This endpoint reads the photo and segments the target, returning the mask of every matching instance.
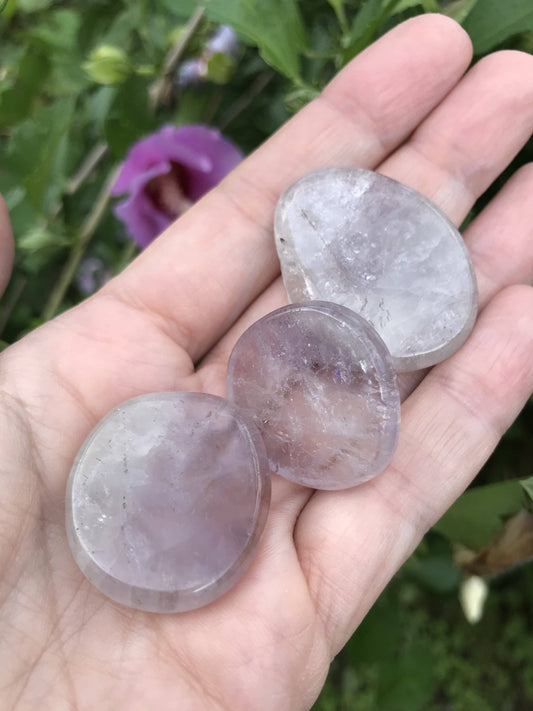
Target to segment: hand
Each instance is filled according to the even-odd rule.
[[[278,196],[296,177],[319,167],[342,164],[376,169],[419,190],[441,207],[457,225],[529,137],[533,123],[533,58],[516,52],[502,52],[483,59],[463,77],[471,59],[470,40],[456,24],[441,16],[422,16],[400,25],[357,58],[310,104],[221,184],[173,225],[122,274],[86,302],[33,332],[0,355],[0,577],[0,692],[4,709],[54,709],[290,711],[310,708],[324,681],[330,660],[349,637],[385,585],[430,527],[470,482],[523,405],[533,387],[532,337],[533,291],[526,285],[533,275],[533,168],[521,168],[464,233],[478,277],[481,312],[470,339],[451,359],[401,385],[412,392],[404,402],[400,444],[391,466],[375,480],[349,491],[315,492],[274,477],[272,506],[264,538],[250,569],[233,590],[206,608],[183,614],[157,615],[131,610],[106,599],[84,579],[69,553],[64,526],[65,483],[77,449],[97,421],[119,402],[142,393],[170,390],[198,390],[223,395],[228,354],[245,327],[285,302],[272,235],[273,210]],[[2,249],[8,243],[4,218]]]

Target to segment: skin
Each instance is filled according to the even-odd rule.
[[[478,277],[481,312],[470,338],[453,357],[428,372],[401,378],[405,398],[399,447],[390,468],[370,483],[342,492],[315,492],[274,477],[272,506],[264,538],[250,569],[235,588],[209,607],[185,614],[157,615],[130,610],[106,599],[85,580],[70,556],[64,529],[64,493],[68,473],[77,449],[96,422],[117,403],[142,393],[171,390],[198,390],[224,395],[227,357],[240,333],[256,319],[285,302],[272,235],[273,210],[280,193],[298,176],[320,167],[342,164],[376,169],[423,192],[459,225],[473,204],[527,140],[533,126],[533,57],[505,51],[483,59],[465,74],[471,59],[470,42],[459,26],[444,17],[426,15],[401,24],[359,56],[308,106],[159,238],[128,269],[89,300],[28,335],[0,355],[0,497],[0,704],[3,709],[195,710],[270,711],[309,709],[319,693],[332,658],[347,640],[390,579],[427,530],[470,483],[533,390],[533,291],[529,285],[533,275],[533,166],[526,166],[515,174],[464,234]],[[5,279],[11,257],[11,240],[5,212],[0,212],[0,278]]]

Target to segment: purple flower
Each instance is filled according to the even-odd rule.
[[[204,50],[201,56],[196,58],[187,60],[181,64],[176,73],[174,81],[180,89],[190,86],[197,86],[209,78],[208,62],[215,54],[224,54],[231,60],[236,60],[239,54],[239,43],[237,35],[231,26],[225,25],[221,25],[206,43]]]
[[[238,148],[220,134],[217,130],[200,125],[191,125],[178,128],[166,125],[157,132],[138,142],[131,148],[111,192],[115,196],[127,193],[128,197],[116,206],[115,214],[125,225],[130,235],[141,247],[145,247],[152,241],[192,204],[222,180],[242,159],[242,154]]]
[[[237,35],[233,29],[233,28],[227,25],[221,25],[215,34],[210,39],[207,43],[207,50],[208,54],[223,53],[235,58],[236,58],[239,52],[239,44]]]
[[[207,68],[206,60],[200,59],[192,59],[182,63],[177,72],[176,77],[177,84],[181,88],[188,86],[197,86],[205,79]]]
[[[87,296],[95,292],[112,277],[111,269],[107,269],[101,260],[95,257],[87,257],[81,263],[76,276],[76,283],[80,292],[84,295]]]

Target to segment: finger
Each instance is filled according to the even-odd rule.
[[[529,284],[533,283],[533,202],[531,198],[533,191],[533,165],[525,165],[505,185],[501,191],[470,225],[465,232],[464,237],[471,256],[478,286],[479,302],[480,312],[493,296],[502,289],[510,285]],[[427,371],[400,374],[399,379],[400,391],[402,402],[421,381]]]
[[[418,130],[428,136],[423,164],[407,144],[378,168],[401,182],[409,183],[438,204],[459,225],[477,197],[500,173],[527,139],[533,125],[533,94],[527,102],[528,85],[533,86],[533,61],[525,61],[531,73],[523,72],[524,86],[519,81],[512,92],[495,93],[490,102],[477,101],[477,95],[486,95],[487,79],[483,66],[490,71],[490,83],[509,87],[509,75],[514,76],[525,56],[519,53],[500,53],[498,63],[482,63],[464,78],[470,92],[464,93],[460,84],[427,121],[433,125],[434,132],[427,132],[423,126]],[[533,166],[525,166],[512,177],[496,197],[470,225],[464,235],[472,260],[478,283],[480,309],[501,289],[512,284],[529,283],[533,275]],[[267,313],[285,304],[288,299],[279,278],[248,310],[203,362],[205,367],[223,371],[236,341],[247,327]],[[508,117],[518,107],[519,111],[529,119],[517,122],[516,133],[508,134],[509,140],[499,140],[499,147],[491,161],[491,169],[483,171],[483,180],[479,180],[480,166],[487,163],[487,148],[485,140],[469,141],[467,162],[462,151],[455,148],[455,143],[463,141],[452,133],[448,135],[449,145],[443,145],[443,135],[450,121],[455,127],[463,121],[459,129],[466,135],[475,133],[474,128],[481,125],[494,140],[502,126],[501,116]],[[401,392],[407,395],[421,379],[419,375],[403,374],[400,380]],[[455,156],[455,162],[448,156],[446,170],[439,161],[441,155]],[[463,186],[452,205],[449,198],[456,193],[457,185]],[[436,136],[436,146],[430,146],[431,134]],[[206,370],[207,384],[213,375]],[[430,155],[436,156],[434,164],[428,159]],[[469,123],[462,119],[468,111]]]
[[[533,57],[523,52],[503,51],[488,56],[479,61],[452,92],[418,128],[408,142],[381,165],[379,171],[404,183],[421,192],[441,208],[455,224],[460,224],[475,201],[502,171],[531,136],[533,125]]]
[[[428,528],[436,521],[475,476],[526,401],[533,387],[533,288],[516,285],[502,292],[485,309],[468,341],[453,357],[432,369],[422,383],[403,405],[400,441],[394,458],[387,470],[370,482],[354,489],[340,492],[316,492],[299,516],[294,535],[300,560],[309,582],[310,590],[326,628],[331,630],[330,641],[333,653],[343,644],[394,573],[412,551]]]
[[[440,14],[415,18],[397,27],[365,51],[340,73],[318,99],[311,103],[260,149],[240,166],[215,190],[189,211],[163,235],[119,278],[108,287],[117,297],[137,306],[152,315],[195,360],[206,352],[236,319],[253,299],[263,291],[279,271],[271,230],[274,208],[279,195],[294,179],[316,168],[341,163],[373,168],[396,146],[401,143],[454,86],[470,62],[471,50],[467,36],[457,24]]]
[[[474,265],[477,279],[481,308],[499,291],[505,286],[513,284],[531,284],[533,276],[533,163],[522,167],[505,185],[499,193],[467,229],[464,236]]]
[[[480,312],[493,296],[507,286],[522,284],[531,284],[533,280],[533,202],[531,198],[533,191],[533,165],[525,165],[505,185],[500,192],[471,224],[463,234],[470,253],[478,285],[479,308]],[[400,394],[402,402],[421,381],[427,371],[410,372],[399,375]]]
[[[6,287],[10,277],[13,264],[14,254],[14,246],[8,211],[5,202],[0,195],[0,297]]]

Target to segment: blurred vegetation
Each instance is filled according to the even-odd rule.
[[[473,627],[464,618],[453,591],[428,594],[427,589],[411,578],[407,571],[401,571],[383,594],[347,645],[333,662],[327,682],[313,711],[530,711],[533,707],[533,609],[533,565],[515,570],[492,583],[482,622]]]
[[[473,39],[476,59],[501,46],[533,51],[533,3],[529,0],[298,0],[210,0],[203,9],[194,0],[162,0],[156,4],[143,0],[10,0],[0,3],[0,187],[10,210],[18,252],[12,280],[0,304],[0,350],[59,311],[75,304],[109,275],[120,271],[138,251],[110,210],[109,181],[132,143],[165,124],[203,123],[216,126],[248,153],[271,135],[289,116],[314,97],[339,68],[395,24],[422,12],[442,12],[460,21]],[[512,427],[474,485],[426,537],[335,662],[316,709],[376,711],[522,711],[533,709],[532,572],[525,519],[533,501],[533,409],[530,403]],[[463,580],[473,573],[489,581],[490,591],[482,620],[474,628],[465,619],[457,598]],[[220,24],[232,25],[241,40],[238,56],[220,52],[203,61],[206,43]],[[533,159],[532,141],[470,213],[471,220],[516,168]],[[93,286],[79,276],[89,268]]]

